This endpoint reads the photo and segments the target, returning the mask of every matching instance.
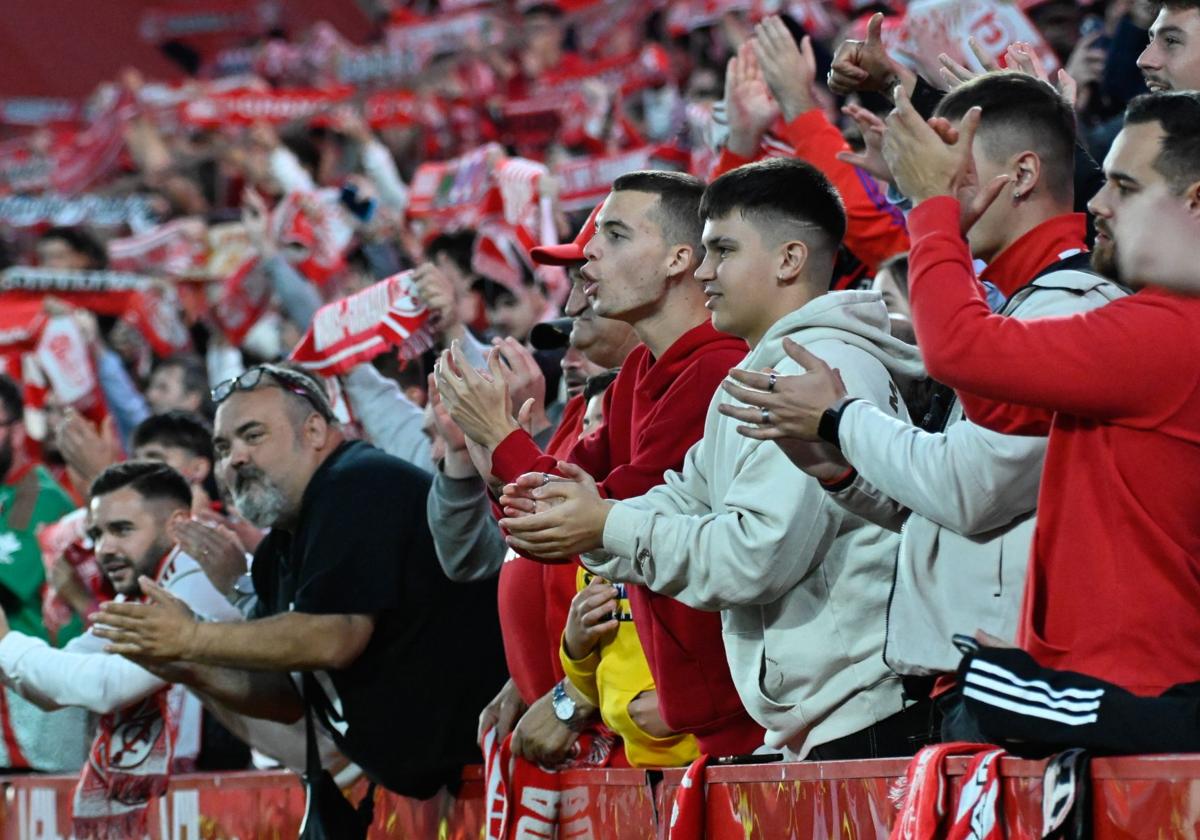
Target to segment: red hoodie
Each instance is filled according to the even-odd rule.
[[[842,135],[820,109],[813,109],[784,124],[783,135],[792,146],[795,156],[811,164],[825,174],[841,194],[847,214],[846,246],[873,274],[881,261],[910,248],[903,214],[887,200],[883,190],[872,176],[860,169],[837,159],[837,153],[851,149]],[[752,161],[724,149],[712,178]]]
[[[548,693],[563,676],[559,648],[571,602],[576,592],[576,564],[547,565],[510,553],[501,567],[498,585],[499,618],[508,669],[524,702],[529,705]],[[548,455],[564,459],[579,438],[586,402],[582,396],[575,396],[565,405],[559,425],[547,446]]]
[[[1029,407],[1054,412],[1040,490],[1037,523],[1018,642],[1045,666],[1087,673],[1147,696],[1200,677],[1200,493],[1200,301],[1149,288],[1084,314],[1024,321],[991,315],[975,281],[967,245],[959,232],[959,203],[941,196],[923,203],[908,217],[914,243],[910,258],[910,292],[916,331],[931,377],[957,388],[970,418],[1004,433],[1029,422]]]
[[[602,496],[621,500],[637,496],[662,483],[665,471],[680,469],[686,452],[702,435],[707,407],[720,383],[748,351],[743,340],[717,332],[708,320],[681,336],[657,361],[643,344],[633,350],[605,395],[603,427],[577,443],[566,459],[579,465],[598,481]],[[743,708],[727,667],[719,614],[699,611],[639,586],[629,586],[629,596],[639,636],[658,691],[660,713],[671,730],[695,734],[702,752],[714,755],[747,754],[762,745],[764,733]],[[514,431],[494,450],[492,469],[495,477],[509,483],[525,472],[555,472],[556,460],[542,453],[527,433]]]

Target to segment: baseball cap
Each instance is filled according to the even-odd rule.
[[[530,343],[535,350],[548,351],[567,347],[569,343],[569,338],[573,325],[573,318],[564,317],[539,323],[533,326],[529,338]]]
[[[540,265],[566,266],[587,261],[583,254],[583,249],[593,236],[595,229],[595,221],[602,203],[595,207],[581,228],[573,242],[564,244],[548,246],[539,246],[532,249],[530,255],[533,261]]]

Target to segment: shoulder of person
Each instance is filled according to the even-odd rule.
[[[365,489],[382,492],[398,492],[398,488],[417,487],[426,493],[432,477],[423,470],[404,460],[391,455],[364,441],[352,441],[343,451],[335,455],[336,461],[320,474],[320,484],[317,490],[323,494],[340,494],[353,491],[357,496]]]

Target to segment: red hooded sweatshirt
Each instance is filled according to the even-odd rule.
[[[1149,288],[1083,314],[1023,321],[991,314],[975,281],[969,250],[959,231],[959,203],[951,197],[938,197],[922,203],[911,214],[910,292],[917,335],[930,375],[956,388],[969,417],[1000,432],[1032,426],[1030,410],[1054,412],[1040,490],[1037,521],[1018,642],[1045,666],[1090,674],[1142,695],[1158,694],[1170,686],[1200,678],[1200,469],[1200,301]]]
[[[498,584],[498,609],[507,666],[523,701],[528,705],[547,694],[563,676],[559,648],[571,602],[576,592],[576,567],[575,563],[548,565],[517,555],[510,555],[501,567]],[[567,401],[558,427],[547,446],[547,453],[556,458],[566,458],[579,437],[587,403],[581,395]]]
[[[573,461],[597,480],[602,496],[615,499],[633,498],[662,483],[665,471],[680,469],[687,451],[702,435],[707,407],[724,377],[748,353],[745,341],[716,331],[707,320],[681,336],[657,361],[643,344],[633,350],[605,395],[604,426],[579,441],[564,460]],[[660,714],[673,731],[694,733],[704,754],[725,755],[749,753],[763,744],[764,732],[746,713],[730,677],[722,638],[720,614],[699,611],[639,586],[629,586],[629,596],[639,636],[658,691]],[[492,472],[499,479],[509,483],[525,472],[556,472],[556,459],[542,453],[527,433],[513,432],[493,452]]]

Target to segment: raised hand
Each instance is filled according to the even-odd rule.
[[[183,551],[197,561],[215,588],[227,596],[234,592],[234,585],[240,576],[246,574],[248,567],[245,548],[236,533],[225,525],[214,522],[207,522],[191,519],[179,523],[174,529],[174,536]]]
[[[532,353],[525,345],[511,337],[493,340],[495,351],[504,363],[499,369],[507,384],[513,405],[518,407],[518,422],[532,437],[552,425],[545,412],[546,381],[543,373]]]
[[[412,280],[414,288],[420,298],[430,310],[432,327],[440,333],[445,340],[453,340],[462,337],[461,321],[458,314],[460,302],[456,288],[451,278],[430,261],[417,266],[413,273]]]
[[[756,25],[751,43],[764,79],[778,103],[784,120],[789,122],[801,114],[818,107],[813,90],[816,71],[816,63],[810,37],[805,35],[798,46],[780,16],[771,15]]]
[[[878,116],[862,106],[850,104],[843,107],[842,111],[857,123],[864,142],[864,149],[860,152],[839,152],[836,156],[839,160],[857,167],[867,172],[882,182],[891,183],[893,179],[883,155],[883,138],[886,128],[884,121]]]
[[[106,602],[92,618],[96,635],[109,641],[105,652],[133,657],[148,661],[170,661],[190,658],[198,623],[186,604],[143,575],[139,580],[140,587],[149,600],[145,603],[119,602]]]
[[[978,107],[970,109],[958,124],[956,136],[951,141],[937,131],[919,115],[899,85],[895,93],[896,109],[887,117],[883,151],[898,188],[917,203],[942,195],[958,198],[961,208],[960,225],[964,235],[997,197],[1009,179],[1009,175],[1000,175],[987,185],[980,185],[972,151],[973,140],[979,124],[981,111]]]
[[[769,88],[764,80],[751,43],[745,41],[728,63],[725,81],[725,110],[729,124],[729,138],[726,145],[730,152],[745,158],[752,158],[756,156],[763,136],[779,115],[779,108]]]
[[[451,417],[467,438],[491,450],[519,427],[513,417],[511,397],[498,351],[492,350],[488,355],[488,375],[473,369],[463,354],[459,343],[455,340],[449,350],[443,352],[435,365],[435,375],[439,394]]]
[[[857,92],[871,91],[890,96],[894,87],[899,83],[911,94],[917,78],[912,72],[892,59],[883,44],[882,37],[883,13],[877,13],[869,20],[866,41],[846,40],[838,48],[833,59],[827,81],[830,91],[838,95],[846,95]]]

